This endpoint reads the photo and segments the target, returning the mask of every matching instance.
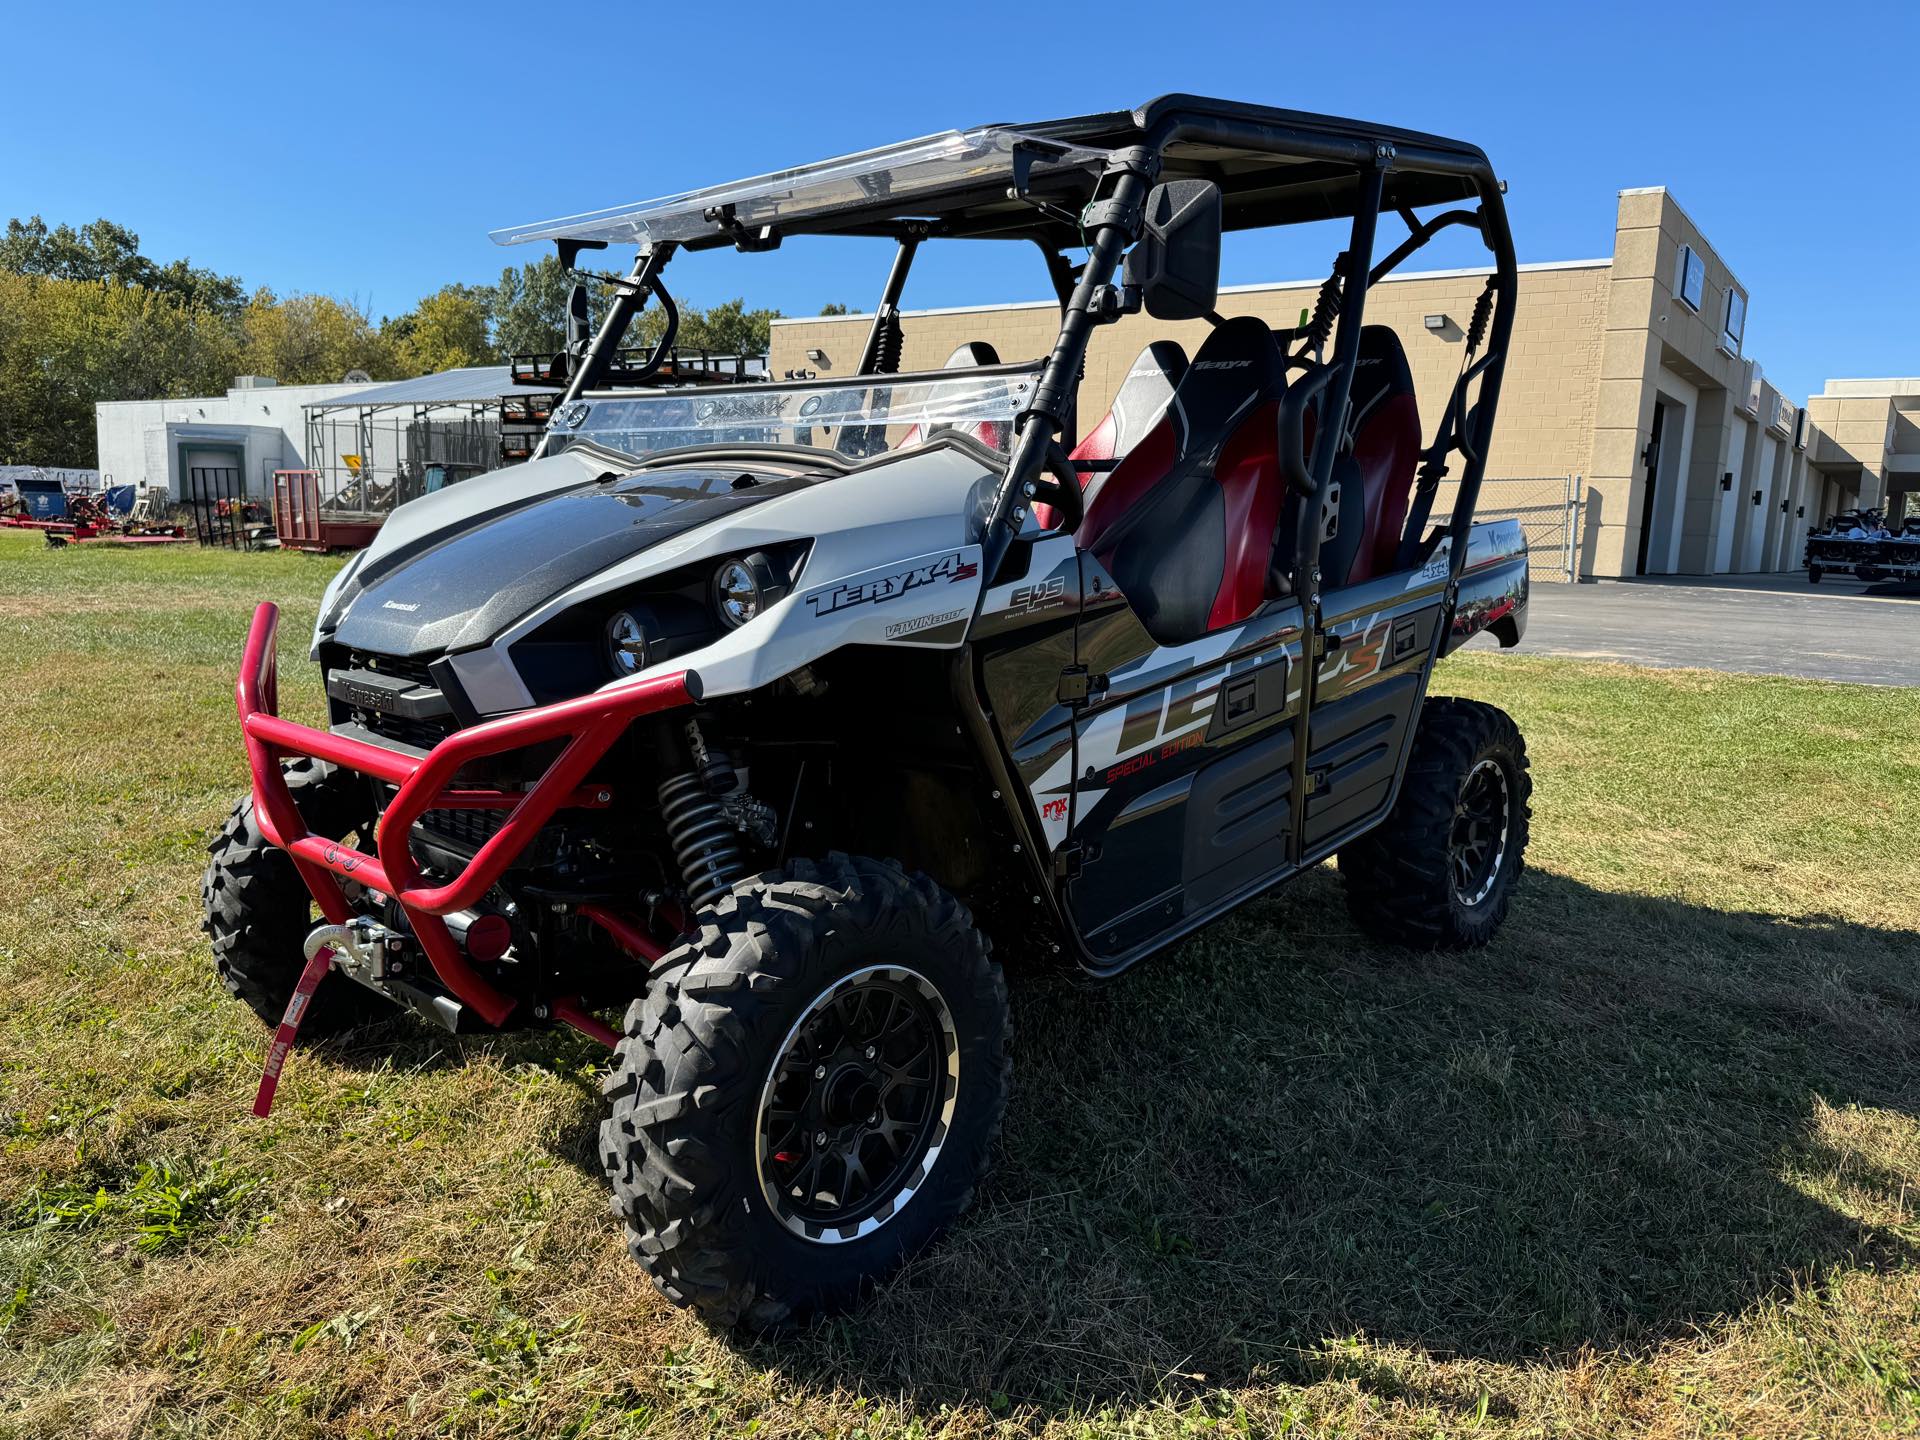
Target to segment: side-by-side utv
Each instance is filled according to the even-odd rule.
[[[1885,582],[1920,583],[1920,518],[1910,518],[1896,531],[1889,528],[1884,512],[1877,509],[1853,509],[1829,517],[1825,523],[1806,537],[1803,561],[1810,584],[1819,584],[1825,576],[1841,576],[1870,584]]]
[[[851,1299],[961,1212],[985,1167],[1010,1084],[1004,955],[1113,975],[1336,854],[1356,920],[1382,940],[1426,948],[1484,945],[1505,916],[1528,842],[1528,760],[1513,720],[1488,705],[1427,695],[1435,663],[1481,630],[1517,644],[1527,611],[1526,551],[1517,523],[1473,523],[1513,320],[1516,268],[1499,181],[1474,146],[1374,125],[1176,94],[1131,111],[947,133],[719,187],[504,232],[502,241],[552,240],[571,269],[589,249],[638,246],[597,331],[582,325],[552,369],[566,384],[536,458],[404,505],[327,588],[312,643],[331,711],[324,731],[276,715],[274,606],[255,615],[237,689],[252,786],[212,845],[204,906],[220,977],[278,1030],[257,1108],[264,1113],[296,1030],[337,1030],[401,1006],[459,1033],[565,1023],[612,1048],[600,1150],[635,1258],[667,1295],[721,1322],[763,1325]],[[652,384],[675,335],[667,267],[684,250],[770,251],[790,237],[840,235],[897,242],[860,365],[846,377],[705,386]],[[900,374],[902,289],[918,250],[951,241],[1031,245],[1059,300],[1058,336],[1043,359],[1004,363],[982,337],[941,370]],[[1367,316],[1370,286],[1449,227],[1477,233],[1491,258],[1452,388],[1424,433],[1402,339]],[[1315,308],[1298,329],[1237,313],[1217,288],[1221,232],[1335,219],[1347,235]],[[1089,340],[1123,316],[1150,338],[1104,413],[1076,408]],[[651,301],[668,321],[649,354],[621,349],[630,322]],[[1206,323],[1191,354],[1153,323]]]

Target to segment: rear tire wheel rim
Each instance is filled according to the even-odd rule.
[[[1511,799],[1505,767],[1494,756],[1480,759],[1463,782],[1456,805],[1449,846],[1449,870],[1455,898],[1468,909],[1480,906],[1493,892],[1503,871],[1511,827]]]
[[[848,974],[817,995],[790,1028],[770,1066],[761,1092],[756,1123],[756,1170],[763,1199],[786,1230],[813,1243],[836,1244],[865,1238],[901,1212],[930,1176],[950,1133],[960,1080],[960,1048],[951,1010],[937,988],[918,972],[903,966],[872,966]]]

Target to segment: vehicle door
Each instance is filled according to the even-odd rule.
[[[1389,574],[1323,595],[1318,664],[1308,724],[1309,738],[1302,815],[1301,854],[1311,863],[1337,846],[1341,839],[1369,825],[1388,810],[1423,695],[1442,613],[1447,574],[1445,550],[1420,570]]]
[[[1069,839],[1055,858],[1071,916],[1094,968],[1118,967],[1271,882],[1294,863],[1291,798],[1301,630],[1299,604],[1274,601],[1249,619],[1176,647],[1156,645],[1099,561],[1083,551],[1081,610],[1074,667],[1062,682],[1075,716]]]

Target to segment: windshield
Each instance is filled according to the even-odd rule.
[[[551,421],[548,452],[556,453],[575,441],[589,440],[639,458],[680,446],[728,443],[770,443],[825,448],[851,458],[866,458],[920,444],[944,432],[958,432],[1002,453],[1011,449],[1012,421],[1029,403],[1042,361],[1027,364],[789,384],[670,389],[638,394],[590,395],[563,408]]]
[[[884,203],[910,214],[914,200],[1015,177],[1015,152],[1023,154],[1034,177],[1058,170],[1097,171],[1107,153],[999,126],[951,131],[830,160],[662,198],[493,231],[490,237],[502,245],[563,238],[624,244],[688,241],[726,232],[723,214],[734,224],[753,229]]]

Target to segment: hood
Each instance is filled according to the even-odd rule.
[[[618,477],[569,453],[466,483],[396,510],[377,544],[344,579],[331,602],[321,637],[356,649],[406,657],[439,654],[485,644],[520,617],[576,584],[683,532],[816,482],[816,478],[763,470],[740,464],[666,467]]]

